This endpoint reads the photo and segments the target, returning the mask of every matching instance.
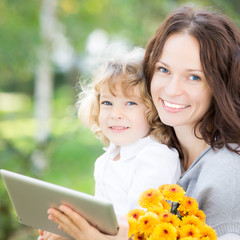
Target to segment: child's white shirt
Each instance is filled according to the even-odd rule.
[[[113,205],[117,215],[122,215],[127,214],[130,209],[139,208],[138,199],[142,192],[150,188],[157,188],[163,184],[174,184],[180,177],[181,172],[180,167],[180,162],[177,150],[168,148],[166,145],[160,143],[148,136],[139,140],[133,144],[119,147],[111,143],[109,147],[104,149],[106,152],[97,159],[95,163],[94,177],[95,179],[95,195],[96,197],[110,201]],[[114,159],[120,152],[120,159],[116,161]]]

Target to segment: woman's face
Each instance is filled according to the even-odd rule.
[[[209,108],[211,103],[212,96],[211,91],[206,81],[201,65],[199,53],[200,51],[198,41],[193,37],[185,33],[178,33],[169,37],[165,44],[161,55],[156,64],[153,77],[151,83],[151,93],[160,118],[164,124],[174,127],[175,129],[181,127],[189,127],[193,128],[196,122],[200,120]]]

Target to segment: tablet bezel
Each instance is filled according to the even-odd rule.
[[[9,196],[16,213],[19,222],[23,224],[38,229],[40,229],[70,238],[70,236],[58,228],[56,224],[48,219],[47,210],[51,207],[57,208],[62,204],[66,204],[82,215],[92,225],[98,228],[102,232],[111,235],[116,235],[118,231],[118,222],[112,204],[88,194],[37,179],[6,170],[2,169],[0,171]]]

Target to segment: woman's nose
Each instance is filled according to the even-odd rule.
[[[179,95],[182,93],[183,86],[181,85],[183,84],[179,76],[174,76],[176,77],[172,77],[170,81],[167,84],[165,89],[167,94],[170,96],[174,96]]]

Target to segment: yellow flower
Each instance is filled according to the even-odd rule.
[[[134,218],[128,218],[129,228],[128,237],[131,237],[132,235],[137,233],[138,231],[138,226],[137,228],[138,224],[138,223],[136,219]]]
[[[128,220],[129,218],[133,218],[137,220],[138,220],[139,217],[145,214],[144,210],[140,209],[133,209],[129,211],[127,215]]]
[[[182,226],[185,225],[193,225],[197,227],[198,228],[202,227],[203,224],[201,220],[197,217],[193,215],[189,215],[184,217],[183,217],[180,225]]]
[[[215,230],[211,227],[206,224],[204,224],[201,228],[200,230],[201,234],[201,239],[208,240],[217,240],[217,236]]]
[[[193,215],[197,212],[198,208],[198,204],[196,200],[194,198],[186,196],[184,196],[182,200],[179,203],[180,205],[177,210],[178,210],[181,216],[192,215]]]
[[[194,214],[194,216],[198,217],[202,222],[205,222],[206,218],[206,217],[205,213],[201,210],[198,209]]]
[[[159,190],[162,195],[164,190],[164,189],[170,185],[171,184],[164,184],[160,186],[159,186],[158,190]]]
[[[192,225],[183,225],[185,226],[181,226],[180,230],[179,228],[180,234],[180,238],[189,237],[191,237],[199,239],[201,235],[200,236],[200,232],[199,230],[196,226]]]
[[[180,186],[176,184],[167,184],[169,185],[165,185],[162,191],[162,193],[165,199],[168,200],[172,201],[173,202],[177,202],[181,201],[185,194],[185,193],[184,189]]]
[[[148,238],[143,234],[138,232],[138,233],[135,234],[133,238],[135,240],[145,240]]]
[[[162,206],[153,206],[149,208],[148,207],[148,212],[151,212],[159,216],[162,212],[167,211],[163,208],[162,204],[158,203]]]
[[[159,223],[158,216],[156,214],[149,212],[148,212],[144,215],[139,217],[138,222],[138,229],[140,233],[144,233],[145,235],[149,235],[153,230],[158,223]]]
[[[171,223],[176,229],[178,228],[180,224],[180,220],[177,215],[175,215],[166,211],[164,212],[162,212],[159,216],[160,223],[161,222]]]
[[[133,209],[128,212],[127,217],[129,225],[129,237],[133,236],[132,235],[132,234],[136,234],[137,230],[138,232],[137,225],[138,227],[138,223],[137,221],[139,217],[145,214],[144,210],[140,209]]]
[[[180,238],[180,240],[199,240],[197,238],[189,237],[183,237],[185,238]]]
[[[127,216],[129,224],[129,238],[133,240],[207,240],[218,240],[215,231],[205,223],[206,216],[204,212],[198,208],[198,203],[194,198],[186,196],[183,188],[176,184],[165,184],[156,189],[149,189],[143,192],[139,198],[139,205],[147,210],[135,209],[129,211]],[[173,209],[174,202],[178,202],[179,205],[177,209]]]
[[[163,198],[160,202],[164,209],[165,210],[169,211],[170,213],[171,206],[172,205],[165,200]]]
[[[169,240],[175,240],[177,236],[177,232],[173,225],[169,223],[159,223],[154,229],[149,239],[150,240],[158,240],[162,239]]]
[[[158,205],[158,204],[163,198],[162,194],[156,189],[153,189],[153,188],[145,191],[140,195],[139,200],[138,202],[141,207],[146,208],[150,208],[150,207]]]

